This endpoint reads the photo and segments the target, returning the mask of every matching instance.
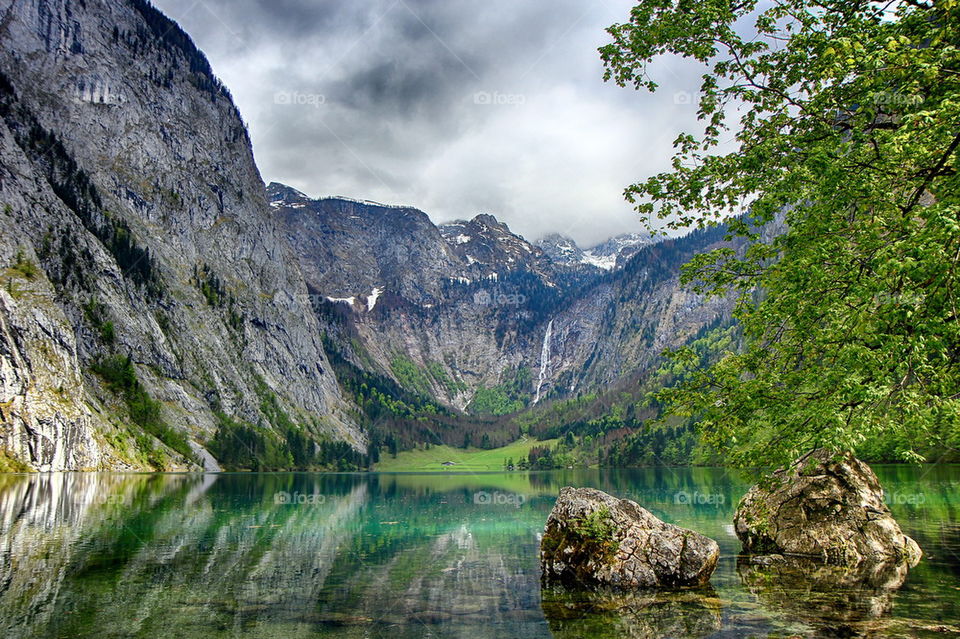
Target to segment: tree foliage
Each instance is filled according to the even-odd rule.
[[[141,428],[143,432],[153,436],[187,459],[196,462],[196,456],[183,433],[173,428],[162,417],[162,405],[150,395],[139,380],[130,356],[113,355],[96,361],[91,367],[106,383],[107,387],[122,398],[126,406],[131,421]],[[147,451],[153,465],[162,469],[164,465],[162,456],[157,453],[149,439],[138,438],[141,449]]]
[[[878,3],[859,0],[778,0],[761,4],[752,0],[646,0],[632,9],[629,21],[608,28],[613,42],[601,48],[607,79],[653,92],[658,86],[648,73],[652,60],[670,54],[702,63],[705,70],[698,99],[702,133],[678,136],[671,170],[626,188],[626,196],[652,224],[659,218],[675,229],[728,221],[731,235],[751,240],[746,249],[723,248],[697,257],[684,268],[683,281],[708,294],[738,293],[737,315],[747,341],[744,349],[698,370],[696,354],[681,349],[674,357],[692,368],[685,383],[660,395],[676,413],[701,416],[704,436],[714,446],[729,451],[728,461],[751,465],[785,461],[818,446],[854,451],[877,441],[895,442],[898,457],[917,460],[921,446],[956,447],[960,422],[960,337],[957,298],[960,251],[960,208],[956,168],[960,131],[960,15],[957,0]],[[720,146],[731,138],[737,147],[730,153]]]

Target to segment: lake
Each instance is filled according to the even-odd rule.
[[[0,632],[8,638],[221,637],[281,638],[314,637],[467,637],[628,637],[947,636],[957,632],[960,603],[960,466],[875,467],[896,517],[926,552],[923,561],[906,575],[873,575],[865,582],[832,578],[817,571],[771,571],[738,560],[739,545],[731,526],[736,503],[750,485],[750,478],[720,469],[571,470],[536,473],[452,474],[108,474],[0,475]],[[664,520],[699,531],[719,541],[722,556],[709,588],[676,593],[580,593],[551,589],[540,592],[537,540],[561,485],[592,486],[636,501]]]

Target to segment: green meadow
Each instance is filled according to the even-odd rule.
[[[554,439],[540,441],[529,438],[524,438],[506,446],[493,449],[470,448],[466,449],[455,448],[444,445],[433,446],[429,449],[418,449],[399,452],[395,458],[389,455],[384,455],[374,469],[379,472],[422,472],[426,471],[443,472],[491,472],[504,470],[505,460],[512,459],[515,463],[521,458],[527,456],[531,448],[538,446],[552,447],[558,440]],[[443,464],[450,461],[449,465]]]

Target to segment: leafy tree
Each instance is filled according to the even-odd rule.
[[[960,328],[957,293],[960,288],[960,208],[956,167],[960,132],[960,13],[956,0],[877,3],[861,0],[742,0],[646,0],[632,9],[629,21],[608,28],[613,41],[600,49],[608,81],[654,91],[658,85],[648,74],[649,64],[663,54],[699,61],[704,67],[698,110],[703,132],[678,136],[671,170],[626,188],[626,196],[653,225],[659,217],[672,229],[730,221],[728,237],[749,240],[696,257],[683,269],[683,281],[708,294],[737,294],[736,315],[744,331],[744,349],[698,371],[695,352],[681,350],[675,356],[691,368],[683,384],[660,395],[676,414],[701,415],[704,437],[715,447],[729,450],[728,461],[744,465],[779,463],[817,446],[853,451],[879,440],[895,441],[899,458],[918,459],[921,446],[957,444],[960,421]],[[736,148],[728,153],[721,143],[733,139]]]

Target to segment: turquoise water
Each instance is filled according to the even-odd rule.
[[[748,479],[720,469],[668,469],[455,475],[282,473],[278,474],[168,475],[122,474],[0,475],[0,632],[6,637],[216,637],[417,637],[626,637],[951,636],[960,632],[960,467],[877,467],[896,517],[927,553],[923,561],[907,575],[836,575],[809,567],[767,569],[738,561],[739,544],[730,527],[736,502],[749,486]],[[561,485],[591,486],[637,501],[662,519],[703,532],[720,542],[722,556],[709,588],[678,593],[577,593],[539,587],[538,537]]]

